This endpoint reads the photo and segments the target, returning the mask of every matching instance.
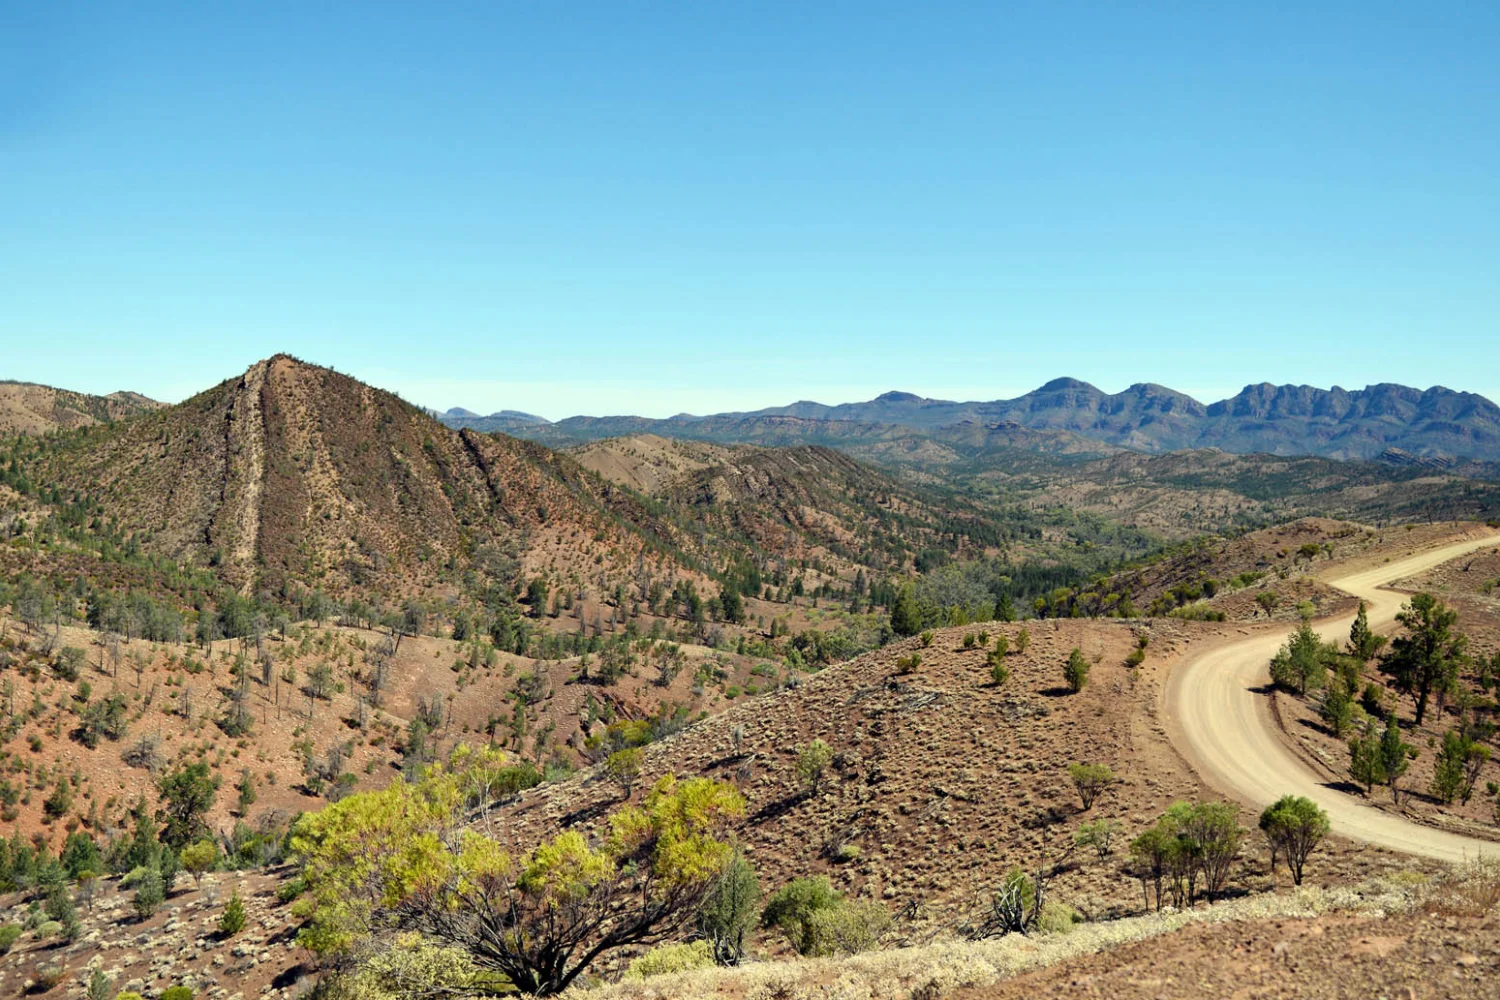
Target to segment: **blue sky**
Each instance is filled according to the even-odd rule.
[[[893,388],[952,398],[1007,398],[1064,373],[1113,389],[1152,380],[1213,400],[1250,381],[1441,384],[1500,395],[1500,4],[1001,4],[761,3],[0,4],[0,376],[177,400],[281,349],[354,374],[431,406],[659,415],[862,398]]]

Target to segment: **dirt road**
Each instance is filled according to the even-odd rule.
[[[1164,704],[1175,740],[1210,784],[1257,810],[1286,794],[1306,795],[1327,811],[1334,833],[1405,852],[1452,862],[1500,853],[1497,844],[1420,826],[1366,805],[1361,798],[1332,788],[1285,747],[1273,729],[1267,697],[1254,691],[1269,682],[1269,661],[1288,634],[1276,630],[1205,650],[1173,670]],[[1411,576],[1460,555],[1500,542],[1500,536],[1487,536],[1436,548],[1327,582],[1364,600],[1372,629],[1391,623],[1407,596],[1380,588],[1394,580]],[[1325,639],[1344,642],[1354,617],[1350,616],[1317,623]]]

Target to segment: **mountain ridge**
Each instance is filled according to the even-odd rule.
[[[115,421],[159,408],[165,405],[137,392],[122,390],[101,396],[34,383],[14,380],[0,380],[0,433],[47,433]]]
[[[847,436],[855,424],[863,437],[893,437],[888,428],[904,428],[927,436],[962,425],[995,426],[1012,425],[1028,431],[1065,432],[1098,445],[1154,453],[1212,446],[1239,454],[1309,455],[1348,460],[1371,460],[1392,450],[1424,460],[1500,461],[1500,407],[1480,394],[1434,386],[1424,389],[1381,382],[1358,389],[1250,382],[1233,397],[1206,404],[1164,385],[1142,381],[1110,394],[1085,381],[1062,376],[1013,399],[958,402],[892,390],[867,401],[829,405],[807,400],[757,410],[654,418],[623,415],[596,417],[579,415],[548,423],[527,422],[508,410],[482,419],[505,426],[486,427],[554,443],[578,443],[602,438],[647,433],[728,443],[753,440],[772,421],[805,421],[798,432],[783,424],[783,445],[799,432],[806,443]],[[460,426],[459,418],[441,416],[451,426]],[[461,425],[475,427],[475,421],[465,416]]]

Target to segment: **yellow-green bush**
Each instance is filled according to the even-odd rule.
[[[891,925],[891,918],[883,906],[873,901],[846,901],[837,905],[816,911],[809,918],[813,947],[811,953],[815,955],[856,954],[873,948],[880,937]]]
[[[1077,924],[1083,922],[1083,917],[1076,909],[1063,903],[1048,899],[1044,904],[1038,918],[1037,928],[1043,933],[1068,933]]]
[[[649,950],[631,962],[624,979],[638,981],[653,976],[681,972],[712,965],[714,960],[710,943],[704,939],[688,943],[669,943]]]

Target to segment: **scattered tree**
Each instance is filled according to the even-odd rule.
[[[1354,621],[1351,628],[1348,646],[1348,653],[1363,663],[1367,663],[1377,655],[1387,642],[1386,638],[1375,633],[1370,629],[1365,602],[1361,601]]]
[[[743,959],[746,935],[756,922],[760,895],[759,883],[754,868],[740,853],[736,853],[715,881],[698,915],[698,931],[709,944],[715,961],[721,965],[736,965]]]
[[[1418,592],[1396,617],[1408,633],[1392,640],[1389,651],[1381,660],[1381,670],[1390,677],[1398,691],[1414,696],[1416,701],[1415,722],[1419,726],[1423,723],[1430,698],[1433,694],[1444,694],[1455,684],[1458,670],[1465,657],[1466,638],[1452,630],[1458,615],[1430,594]]]
[[[829,745],[821,739],[815,739],[799,752],[796,767],[797,776],[804,787],[813,796],[819,793],[826,771],[832,762],[833,754]]]
[[[1417,755],[1417,750],[1413,745],[1403,742],[1397,716],[1393,713],[1387,718],[1387,722],[1378,747],[1380,769],[1391,792],[1393,801],[1399,801],[1399,780],[1407,771],[1411,762]]]
[[[1116,777],[1110,768],[1102,764],[1073,763],[1068,766],[1068,772],[1082,803],[1084,811],[1090,810],[1097,799],[1103,792],[1116,782]]]
[[[610,754],[605,763],[606,774],[620,787],[623,798],[628,800],[640,778],[643,769],[644,753],[639,747],[629,747]]]
[[[1312,851],[1329,831],[1330,823],[1326,813],[1306,797],[1287,795],[1265,809],[1260,816],[1259,827],[1266,837],[1271,853],[1271,868],[1274,873],[1277,856],[1284,858],[1296,886],[1302,884],[1304,867]]]
[[[1092,847],[1101,861],[1107,858],[1113,852],[1113,844],[1120,831],[1120,824],[1113,820],[1103,818],[1081,824],[1075,835],[1075,842],[1078,847]]]

